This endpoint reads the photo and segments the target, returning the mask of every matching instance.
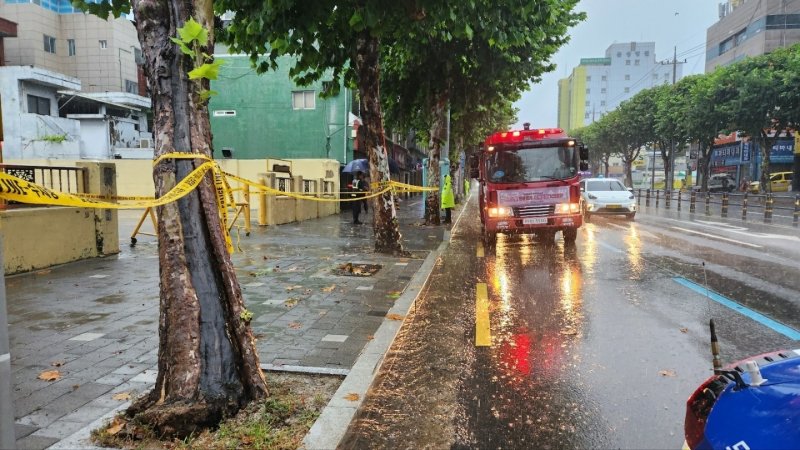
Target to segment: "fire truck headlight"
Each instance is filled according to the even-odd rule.
[[[488,207],[488,213],[489,217],[495,218],[500,217],[507,217],[512,215],[512,209],[508,207]]]
[[[580,212],[580,205],[577,203],[563,203],[561,204],[556,204],[555,211],[556,214],[572,214]]]

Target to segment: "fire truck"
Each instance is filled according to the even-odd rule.
[[[483,237],[487,245],[495,245],[497,233],[533,233],[538,241],[553,242],[557,232],[562,231],[565,244],[575,243],[578,228],[582,225],[580,206],[579,172],[588,170],[588,149],[576,139],[570,137],[560,128],[546,128],[532,129],[527,122],[523,129],[494,133],[487,138],[480,152],[471,159],[471,177],[479,179],[479,203]]]

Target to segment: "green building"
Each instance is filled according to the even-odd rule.
[[[216,59],[224,60],[217,79],[212,82],[211,89],[220,93],[210,98],[209,109],[215,157],[220,158],[251,159],[334,159],[343,164],[353,159],[352,116],[353,104],[352,91],[343,87],[337,96],[325,99],[319,97],[324,85],[330,81],[321,80],[311,85],[303,87],[297,86],[289,76],[293,58],[285,57],[278,59],[278,69],[259,75],[252,67],[248,56],[217,54]]]

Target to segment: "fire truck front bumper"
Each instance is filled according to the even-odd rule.
[[[545,229],[562,230],[568,228],[577,228],[583,225],[583,217],[579,214],[566,214],[564,215],[558,215],[542,217],[532,217],[526,218],[512,217],[486,218],[485,223],[485,228],[487,232],[520,233],[526,233]]]

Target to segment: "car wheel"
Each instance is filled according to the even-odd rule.
[[[564,242],[567,244],[574,244],[576,240],[577,236],[577,228],[567,228],[562,231]]]
[[[483,232],[483,241],[485,246],[489,248],[493,248],[496,244],[497,238],[496,233],[488,232],[485,229]]]
[[[590,222],[591,216],[591,214],[585,211],[584,212],[583,217],[585,222]]]
[[[633,221],[635,217],[635,213],[628,213],[627,215],[626,213],[626,217],[629,221]]]

